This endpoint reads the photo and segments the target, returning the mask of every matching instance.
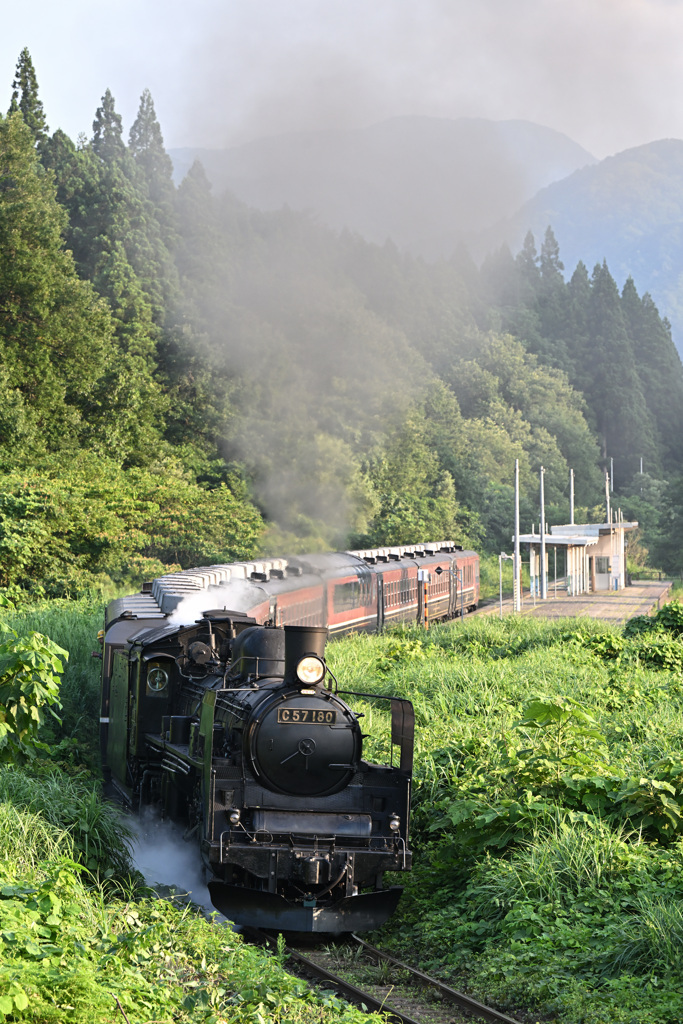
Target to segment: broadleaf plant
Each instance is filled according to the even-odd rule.
[[[46,746],[37,737],[47,712],[57,719],[56,708],[61,708],[59,697],[60,676],[63,672],[63,662],[68,659],[68,652],[47,637],[34,631],[21,635],[0,619],[0,762],[15,762],[29,759]],[[11,602],[0,596],[0,607],[11,608]]]

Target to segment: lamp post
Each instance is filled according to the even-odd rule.
[[[541,600],[547,599],[547,582],[545,570],[546,546],[546,533],[545,514],[544,491],[544,477],[545,471],[542,465],[540,471],[540,513],[541,517],[540,532],[540,559],[541,563],[540,570],[540,596]]]
[[[522,578],[521,569],[520,540],[520,520],[519,497],[519,460],[515,459],[515,525],[514,548],[513,583],[513,609],[516,613],[521,612],[521,582]]]
[[[515,562],[515,556],[500,552],[499,556],[499,589],[500,611],[500,617],[502,620],[503,614],[502,580],[502,560],[510,560]]]

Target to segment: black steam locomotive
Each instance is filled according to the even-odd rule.
[[[427,618],[431,584],[433,613],[449,614],[459,595],[461,612],[478,598],[478,559],[443,543],[414,549],[325,555],[189,570],[156,580],[139,594],[110,603],[107,611],[103,643],[101,734],[103,762],[113,784],[129,805],[157,804],[198,840],[214,905],[234,922],[272,929],[332,933],[377,928],[393,913],[402,889],[383,885],[384,872],[407,870],[411,864],[408,836],[414,724],[412,705],[406,700],[340,690],[324,661],[327,633],[375,627],[396,617]],[[360,717],[342,697],[355,697],[387,705],[391,726],[389,765],[375,765],[364,760]]]

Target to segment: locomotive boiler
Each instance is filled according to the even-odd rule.
[[[281,930],[338,933],[379,927],[395,909],[402,889],[384,886],[384,873],[406,871],[412,862],[408,842],[413,739],[413,710],[408,700],[342,692],[324,661],[326,627],[258,625],[253,618],[222,609],[207,612],[191,626],[155,625],[136,630],[129,614],[111,622],[105,637],[104,674],[109,676],[105,759],[114,785],[131,806],[157,802],[168,816],[184,822],[187,836],[197,838],[213,904],[233,922]],[[391,724],[392,764],[372,764],[363,758],[361,717],[344,698],[355,697],[386,704]]]

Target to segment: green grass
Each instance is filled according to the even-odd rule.
[[[42,796],[33,780],[22,782],[20,771],[6,770],[0,780],[0,843],[4,853],[0,866],[0,1020],[38,1024],[90,1024],[128,1020],[175,1024],[279,1024],[381,1023],[381,1017],[350,1009],[333,994],[315,993],[303,982],[287,974],[281,959],[249,946],[223,924],[209,920],[181,901],[157,899],[137,876],[102,885],[81,865],[82,839],[69,821],[78,793],[68,792],[68,810],[61,807],[56,775]],[[119,846],[118,859],[125,859],[126,850],[115,830],[109,836],[109,861],[114,855],[112,847]],[[92,832],[103,831],[101,822],[91,822]]]
[[[125,822],[118,807],[102,800],[99,785],[86,774],[74,777],[43,760],[23,769],[10,765],[0,765],[0,801],[16,809],[25,809],[48,826],[52,826],[54,834],[68,834],[71,844],[71,853],[89,872],[102,879],[124,879],[133,871],[130,854],[134,834]]]
[[[69,833],[47,826],[41,817],[0,802],[0,839],[7,854],[0,866],[0,1019],[45,1024],[87,1024],[126,1020],[187,1024],[257,1024],[287,1022],[294,1024],[360,1024],[381,1019],[346,1007],[336,996],[313,993],[304,982],[287,974],[279,959],[247,945],[224,925],[206,919],[182,903],[157,899],[140,889],[113,899],[110,891],[87,884],[71,856]]]
[[[683,996],[680,991],[683,884],[683,643],[678,635],[683,609],[676,605],[627,637],[618,629],[592,620],[552,622],[522,619],[477,619],[424,631],[412,628],[336,642],[327,649],[336,675],[347,687],[408,696],[414,703],[417,723],[413,821],[415,867],[398,913],[379,938],[411,957],[417,951],[424,966],[508,1010],[516,1009],[568,1024],[672,1024],[683,1019]],[[384,756],[388,749],[386,716],[372,708],[372,727],[384,729],[384,738],[368,740],[367,754]]]

